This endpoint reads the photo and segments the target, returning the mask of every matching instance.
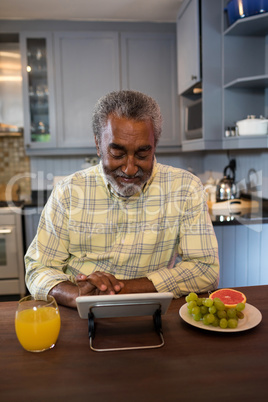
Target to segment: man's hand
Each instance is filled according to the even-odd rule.
[[[113,275],[103,272],[97,271],[88,276],[81,274],[77,275],[76,280],[79,292],[79,296],[96,295],[104,295],[102,294],[112,295],[118,293],[122,290],[124,286],[123,282],[118,280]]]
[[[108,295],[128,293],[136,293],[157,292],[152,282],[146,278],[140,278],[120,281],[110,274],[98,271],[88,276],[81,274],[77,275],[76,280],[76,284],[68,281],[62,282],[58,284],[50,290],[49,294],[55,297],[58,304],[60,304],[71,307],[76,308],[76,297],[81,296],[99,295],[108,294]]]

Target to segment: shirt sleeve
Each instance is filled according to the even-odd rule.
[[[26,273],[25,278],[26,284],[30,292],[34,297],[42,299],[46,297],[50,290],[59,283],[65,281],[70,281],[74,282],[73,276],[64,273],[70,255],[68,251],[69,245],[69,241],[68,228],[69,220],[66,212],[66,208],[60,200],[60,196],[61,188],[53,191],[47,203],[42,212],[36,235],[28,249],[25,258]]]
[[[180,212],[181,216],[179,221],[182,223],[178,226],[178,244],[177,253],[180,257],[180,261],[170,268],[162,268],[146,275],[152,281],[155,287],[158,292],[173,292],[175,299],[192,292],[201,293],[217,288],[219,279],[219,269],[218,246],[217,241],[208,211],[205,192],[200,180],[194,180],[190,185],[185,195],[186,199],[184,204],[185,206]]]

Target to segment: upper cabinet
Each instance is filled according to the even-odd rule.
[[[91,125],[91,116],[95,103],[99,98],[107,93],[120,88],[119,61],[119,54],[118,33],[112,32],[61,32],[55,34],[55,54],[57,106],[57,134],[59,147],[75,149],[85,152],[85,147],[95,147],[95,143]]]
[[[178,127],[178,111],[179,111],[176,80],[177,82],[176,49],[176,38],[174,34],[166,33],[154,33],[126,32],[121,34],[122,75],[122,89],[131,89],[143,92],[154,98],[158,103],[164,118],[163,121],[163,131],[158,146],[169,151],[174,149],[179,146]],[[167,147],[172,147],[170,150]]]
[[[229,127],[235,126],[237,121],[246,119],[248,115],[254,115],[258,118],[262,116],[268,117],[268,49],[267,45],[268,35],[268,13],[264,13],[240,19],[228,27],[227,19],[224,20],[223,33],[223,132]],[[223,149],[267,148],[268,144],[268,135],[257,136],[253,131],[252,135],[230,137],[226,138],[223,134]],[[222,4],[223,8],[227,2],[223,0]]]
[[[50,149],[56,146],[56,133],[54,83],[54,76],[52,46],[52,34],[41,32],[29,33],[23,32],[20,36],[23,84],[24,129],[24,135],[26,150],[42,149],[46,148]]]
[[[177,26],[178,83],[180,99],[180,129],[183,151],[208,150],[222,149],[222,44],[221,25],[223,12],[218,1],[204,0],[200,1],[196,0],[185,0],[182,4],[178,17]],[[197,134],[188,129],[195,126],[196,121],[198,121]],[[194,117],[190,117],[195,110],[199,114],[193,113]],[[196,105],[196,108],[189,108]]]
[[[146,93],[158,101],[163,115],[163,133],[157,150],[174,151],[180,149],[178,121],[179,108],[178,103],[177,84],[176,33],[175,27],[168,24],[151,25],[127,24],[116,25],[116,30],[109,30],[103,22],[98,31],[95,23],[90,31],[90,23],[84,31],[70,30],[61,31],[55,30],[48,33],[22,32],[20,37],[23,65],[23,85],[26,152],[30,155],[91,154],[96,153],[94,137],[91,125],[91,117],[95,104],[100,97],[114,90],[131,89]],[[133,31],[128,31],[126,27],[133,27]]]
[[[200,44],[201,25],[200,21],[199,4],[199,0],[186,0],[182,5],[179,11],[177,19],[177,46],[178,68],[178,93],[182,94],[201,81]]]

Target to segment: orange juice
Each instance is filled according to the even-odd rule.
[[[50,307],[35,307],[32,309],[27,309],[16,312],[15,325],[16,333],[19,341],[23,347],[25,349],[29,351],[42,351],[51,348],[55,345],[60,331],[60,316],[58,308]]]

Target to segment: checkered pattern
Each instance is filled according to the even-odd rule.
[[[75,277],[79,272],[88,275],[95,271],[103,271],[111,273],[119,279],[128,279],[146,277],[150,279],[159,292],[171,291],[176,298],[193,291],[202,292],[216,287],[218,283],[219,266],[217,242],[207,209],[203,186],[197,177],[184,170],[159,164],[155,161],[153,173],[141,193],[128,198],[118,196],[106,181],[101,164],[68,176],[55,187],[42,213],[37,233],[25,256],[26,270],[26,283],[31,293],[37,297],[45,297],[51,288],[60,282],[68,280],[75,283]]]

